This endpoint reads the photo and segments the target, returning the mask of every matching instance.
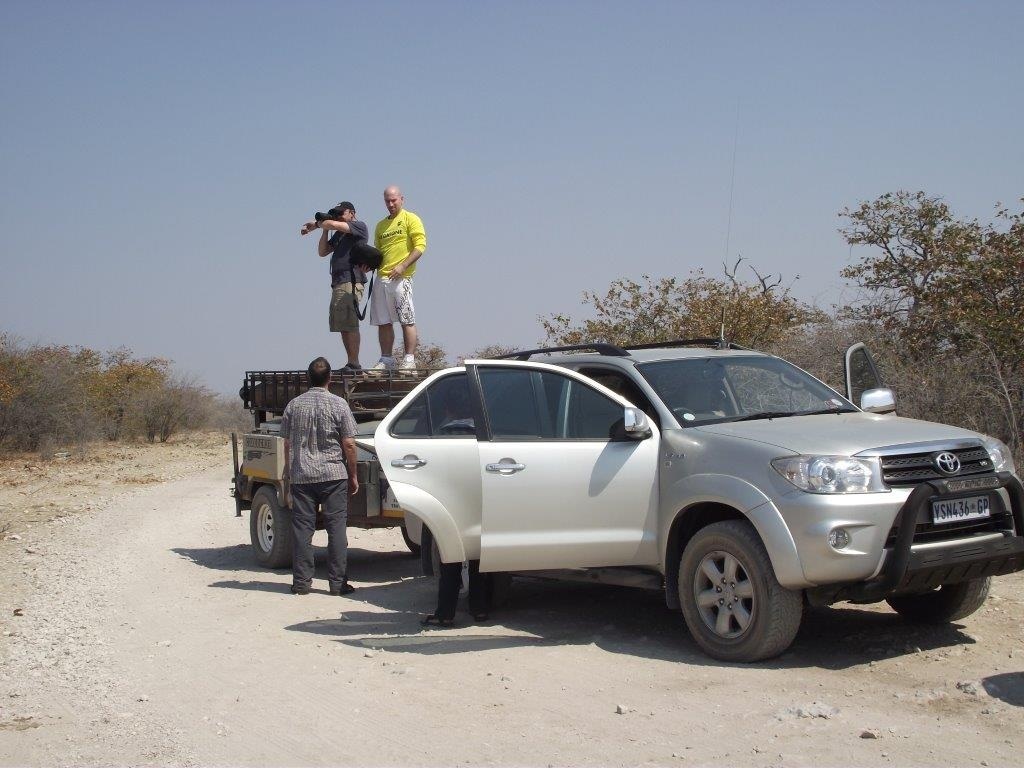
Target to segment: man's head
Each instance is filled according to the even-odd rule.
[[[340,213],[340,221],[349,222],[355,219],[356,213],[354,206],[351,202],[343,201],[332,209]]]
[[[321,356],[313,360],[308,367],[308,373],[311,386],[318,387],[326,386],[330,379],[331,373],[331,366],[327,359]]]
[[[404,198],[400,190],[397,186],[388,186],[384,192],[384,199],[385,205],[389,213],[389,217],[393,217],[399,213],[402,209],[404,204]]]

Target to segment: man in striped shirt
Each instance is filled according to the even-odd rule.
[[[317,506],[322,507],[328,538],[328,581],[331,595],[346,595],[355,590],[347,581],[347,497],[358,492],[359,486],[356,471],[355,420],[345,400],[327,391],[332,369],[326,358],[318,357],[308,367],[310,389],[287,404],[282,416],[280,434],[285,440],[285,462],[289,472],[294,540],[292,594],[309,594],[314,572],[314,556],[312,539],[316,526]]]

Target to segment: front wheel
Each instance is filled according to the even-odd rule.
[[[773,657],[785,651],[795,638],[802,618],[802,596],[800,591],[786,589],[778,583],[766,550],[754,528],[746,521],[730,520],[712,524],[698,531],[686,546],[680,561],[679,593],[682,612],[692,637],[705,652],[717,659],[734,662],[753,662]]]
[[[262,486],[253,496],[250,515],[250,533],[252,548],[257,562],[262,566],[269,568],[286,568],[292,565],[294,539],[289,510],[280,505],[275,489],[269,486]]]
[[[987,598],[991,582],[991,576],[979,579],[944,585],[933,591],[922,594],[897,596],[889,598],[885,601],[902,617],[915,622],[933,624],[947,623],[965,618],[978,610]]]

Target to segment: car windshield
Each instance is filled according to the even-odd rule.
[[[688,426],[731,421],[777,418],[824,413],[856,412],[855,407],[833,390],[796,367],[778,358],[757,356],[716,356],[644,363],[636,366],[681,425]]]

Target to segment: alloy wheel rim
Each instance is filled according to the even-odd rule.
[[[734,639],[743,635],[752,624],[756,610],[753,586],[746,567],[736,556],[728,552],[715,550],[706,554],[697,567],[693,586],[695,602],[704,625],[722,639]]]

